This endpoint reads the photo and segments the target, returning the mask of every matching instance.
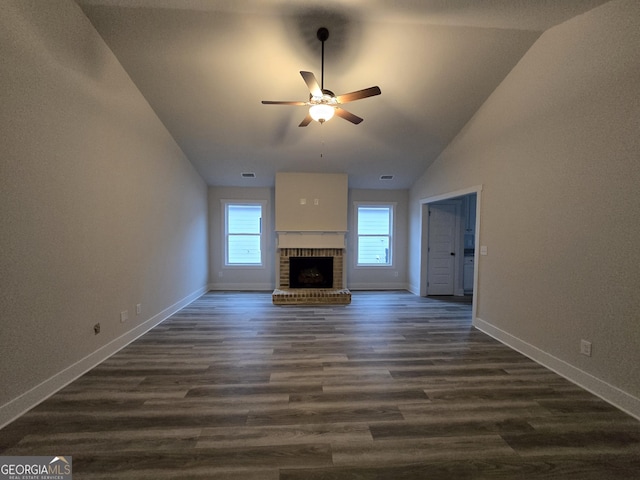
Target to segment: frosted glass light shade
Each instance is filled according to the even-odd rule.
[[[312,118],[320,123],[324,123],[325,121],[330,120],[333,116],[335,112],[335,108],[329,105],[325,104],[318,104],[310,106],[309,113]]]

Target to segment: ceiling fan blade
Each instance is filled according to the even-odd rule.
[[[368,88],[337,96],[336,98],[339,103],[343,104],[357,100],[373,96],[380,95],[382,90],[377,86]]]
[[[363,119],[341,108],[336,107],[335,110],[335,114],[340,117],[351,122],[352,123],[357,125],[363,121]]]
[[[264,101],[264,100],[260,103],[264,104],[273,105],[295,105],[302,106],[307,104],[305,102],[295,101]]]
[[[301,127],[305,127],[311,123],[313,119],[312,118],[310,114],[307,114],[300,124],[297,126]]]
[[[312,72],[300,71],[300,75],[301,74],[312,96],[318,97],[322,97],[323,95],[321,88]]]

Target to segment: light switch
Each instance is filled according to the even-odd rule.
[[[480,246],[480,255],[487,255],[488,253],[487,246]]]
[[[300,198],[300,205],[306,205],[306,198]]]
[[[317,198],[315,199],[314,200],[314,205],[317,205],[315,206],[319,205],[319,199]]]

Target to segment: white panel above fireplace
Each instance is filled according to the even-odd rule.
[[[276,231],[283,232],[341,232],[347,230],[348,196],[348,181],[347,174],[290,173],[286,172],[278,172],[275,179],[275,223]]]
[[[278,238],[278,248],[330,248],[345,249],[345,232],[331,232],[317,233],[295,232],[277,232]]]

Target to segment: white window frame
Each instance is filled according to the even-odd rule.
[[[355,249],[354,253],[355,263],[355,267],[360,268],[394,268],[394,256],[395,218],[396,202],[354,202],[354,225],[353,230],[355,233]],[[359,263],[359,251],[360,237],[366,235],[361,235],[358,230],[358,223],[359,209],[364,207],[381,208],[389,208],[389,255],[389,263]]]
[[[265,226],[269,224],[266,222],[267,208],[267,202],[263,200],[239,200],[221,199],[222,209],[222,236],[224,268],[236,268],[240,269],[253,268],[265,268]],[[260,263],[230,263],[228,257],[228,239],[229,235],[228,228],[228,207],[236,205],[252,205],[261,207],[261,224],[259,236],[260,236]]]

